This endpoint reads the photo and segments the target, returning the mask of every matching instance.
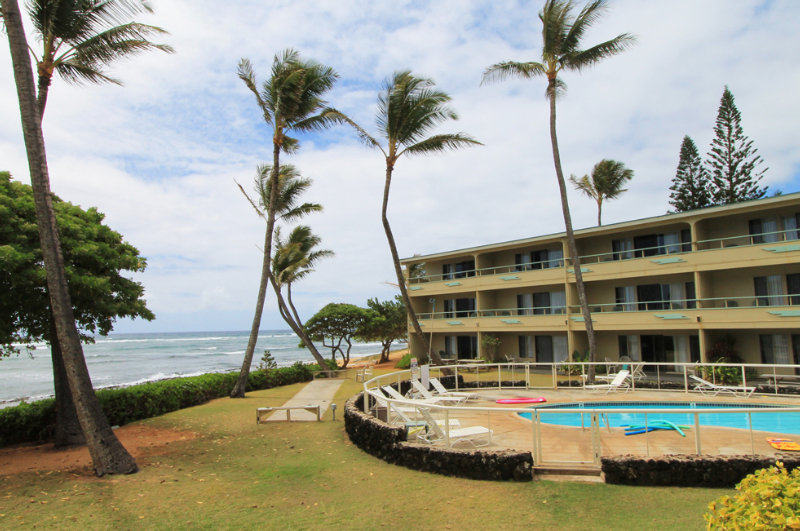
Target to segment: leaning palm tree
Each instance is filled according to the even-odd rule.
[[[447,105],[451,99],[445,92],[436,90],[434,82],[429,79],[416,77],[408,71],[395,72],[393,78],[386,81],[378,99],[377,124],[381,138],[387,143],[385,147],[374,138],[356,126],[360,136],[368,145],[379,148],[384,155],[386,165],[384,190],[382,206],[382,222],[389,245],[398,283],[411,323],[418,338],[427,342],[410,301],[394,238],[387,215],[389,192],[394,168],[401,155],[417,155],[435,153],[481,143],[464,133],[426,135],[443,122],[457,119],[457,114]],[[436,364],[442,364],[438,353],[432,351],[431,356]]]
[[[294,228],[290,233],[288,239],[284,240],[280,237],[280,231],[276,230],[275,238],[276,242],[276,248],[273,259],[273,277],[279,290],[286,286],[288,309],[292,312],[291,316],[287,315],[283,316],[285,320],[293,319],[302,329],[303,323],[292,300],[292,285],[312,273],[317,262],[323,258],[334,256],[333,250],[314,250],[322,240],[312,233],[310,227],[301,225]]]
[[[283,165],[277,175],[278,181],[277,188],[276,221],[291,221],[296,220],[310,213],[321,211],[323,207],[316,203],[299,203],[299,197],[311,186],[312,180],[302,177],[297,169],[292,165]],[[269,203],[273,174],[271,165],[260,165],[258,169],[255,185],[258,199],[254,201],[247,193],[241,185],[237,185],[256,211],[258,215],[266,220],[268,216],[267,208]],[[308,340],[301,325],[293,322],[292,317],[281,297],[279,297],[279,313],[303,342],[307,344],[309,350],[318,363],[325,363],[324,357],[320,354],[313,343]],[[262,276],[260,282],[260,290],[266,297],[266,285],[270,283],[269,276],[262,270]],[[275,227],[273,238],[277,238],[279,234],[279,227]],[[273,270],[275,266],[273,256]]]
[[[550,109],[550,133],[554,164],[559,188],[568,244],[581,308],[589,343],[590,361],[595,361],[597,357],[596,341],[580,265],[579,255],[573,231],[565,181],[561,165],[556,130],[556,98],[566,90],[566,85],[558,76],[564,70],[581,70],[593,65],[606,58],[622,52],[634,42],[634,37],[626,33],[621,34],[614,38],[586,49],[581,49],[581,38],[597,20],[605,6],[605,0],[594,0],[583,7],[577,16],[572,15],[573,5],[571,0],[547,0],[538,16],[543,23],[542,34],[543,45],[541,61],[521,62],[509,61],[495,64],[486,69],[483,75],[483,83],[515,77],[526,79],[546,77],[548,83],[546,91]],[[590,365],[589,380],[594,380],[594,366]]]
[[[626,168],[622,162],[604,159],[595,165],[590,176],[585,175],[578,180],[574,175],[570,175],[570,181],[575,188],[596,201],[598,210],[598,226],[602,225],[601,218],[603,201],[615,199],[628,190],[622,186],[634,177],[634,171]]]
[[[0,0],[0,11],[8,38],[19,102],[25,144],[34,196],[34,202],[46,276],[48,293],[58,341],[62,345],[65,369],[77,414],[93,463],[95,473],[99,476],[117,473],[132,473],[137,471],[136,462],[118,440],[111,428],[94,393],[80,342],[67,285],[62,252],[56,225],[50,189],[45,147],[36,100],[33,76],[20,10],[16,0]]]
[[[31,52],[37,65],[38,79],[38,104],[40,119],[44,113],[52,77],[56,73],[67,82],[122,83],[105,72],[105,68],[114,61],[137,53],[156,49],[167,52],[174,51],[169,45],[152,43],[150,37],[168,33],[159,27],[130,21],[131,17],[141,13],[153,12],[147,0],[28,0],[27,9],[42,47],[38,52],[31,48]]]
[[[252,326],[239,377],[230,396],[236,398],[244,398],[245,390],[262,316],[267,284],[264,280],[271,282],[272,241],[278,209],[280,154],[295,152],[298,148],[298,140],[288,134],[320,130],[340,121],[341,113],[328,107],[322,96],[332,88],[338,76],[332,69],[310,60],[303,60],[295,50],[287,49],[274,57],[270,77],[258,87],[251,62],[245,58],[240,61],[237,74],[254,96],[265,121],[272,129],[273,152],[272,175],[270,181],[268,200],[265,204],[266,216],[266,232],[263,253],[262,274]]]

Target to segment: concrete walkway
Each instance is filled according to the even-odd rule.
[[[310,382],[292,398],[286,402],[283,406],[299,407],[320,405],[320,416],[324,415],[338,390],[344,380],[342,379],[317,379]],[[291,410],[291,417],[292,421],[317,421],[316,414],[305,410]],[[286,411],[282,410],[278,410],[271,414],[265,421],[286,421]]]

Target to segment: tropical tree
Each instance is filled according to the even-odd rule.
[[[316,203],[299,203],[299,197],[311,186],[312,180],[303,177],[293,165],[288,164],[281,167],[277,175],[277,193],[275,221],[290,221],[298,219],[310,213],[321,211],[323,207]],[[270,275],[265,273],[262,269],[259,294],[263,288],[265,298],[267,285],[271,282],[278,298],[279,313],[290,326],[309,350],[318,363],[324,364],[325,360],[313,344],[305,335],[299,317],[295,320],[296,311],[292,303],[285,302],[282,296],[281,285],[275,278],[275,272]],[[259,165],[255,184],[258,200],[254,201],[245,191],[241,185],[237,185],[256,211],[259,216],[268,221],[268,207],[274,174],[270,165]],[[290,280],[291,274],[288,270],[291,266],[290,260],[297,259],[297,249],[288,247],[280,253],[279,271],[283,276],[282,281]],[[275,226],[273,238],[278,238],[280,227]],[[275,255],[283,243],[279,241],[276,247]],[[319,243],[319,239],[311,243],[312,247]],[[274,256],[270,261],[274,270]]]
[[[711,205],[710,178],[708,171],[704,166],[693,140],[687,134],[682,141],[678,166],[670,188],[670,204],[674,207],[676,212],[683,212],[706,207]]]
[[[589,343],[590,361],[595,361],[597,357],[596,342],[580,265],[579,255],[573,231],[565,181],[562,169],[556,129],[556,98],[565,92],[567,86],[559,76],[562,71],[571,70],[580,71],[593,65],[608,57],[621,53],[635,41],[634,36],[625,33],[586,49],[581,49],[581,40],[585,34],[599,18],[606,4],[605,0],[595,0],[585,5],[577,16],[573,16],[573,3],[568,0],[547,0],[539,14],[542,25],[542,55],[540,61],[521,62],[509,61],[495,64],[487,68],[483,75],[483,82],[499,81],[512,77],[527,79],[545,77],[548,81],[546,92],[550,109],[550,136],[555,170],[559,188],[569,250],[576,281],[576,286]],[[594,366],[590,365],[589,380],[594,380]]]
[[[272,253],[272,241],[275,228],[275,220],[278,213],[280,154],[296,152],[300,144],[291,134],[321,130],[342,120],[343,115],[334,109],[329,108],[322,96],[332,88],[338,76],[332,69],[310,60],[303,60],[295,50],[287,49],[274,57],[270,77],[258,87],[251,61],[244,59],[240,61],[237,74],[252,93],[267,125],[272,128],[273,160],[268,199],[265,203],[266,227],[261,278],[253,321],[239,376],[230,397],[244,398],[246,386],[262,316],[267,284],[273,282],[271,265]],[[279,290],[276,294],[279,306],[286,307]]]
[[[753,141],[744,135],[741,123],[741,114],[735,104],[734,97],[726,85],[722,96],[714,129],[715,137],[709,150],[707,163],[710,168],[713,200],[717,204],[729,204],[765,197],[768,188],[757,186],[768,168],[758,169],[763,162],[753,145]]]
[[[342,368],[346,368],[349,362],[352,343],[355,338],[363,333],[363,328],[370,321],[372,311],[351,304],[341,303],[329,303],[308,320],[305,326],[306,332],[310,339],[322,342],[323,346],[331,348],[331,359],[335,361],[338,352],[342,359]],[[343,342],[347,349],[343,349]]]
[[[55,446],[61,446],[85,443],[70,394],[59,346],[55,339],[54,326],[47,291],[34,209],[33,192],[30,186],[11,180],[9,172],[0,172],[0,293],[5,294],[0,300],[0,354],[19,350],[14,344],[29,344],[45,341],[60,354],[53,357],[56,417]],[[123,241],[122,236],[103,224],[104,215],[93,208],[84,210],[53,195],[52,199],[65,262],[68,287],[78,330],[83,342],[94,342],[94,334],[107,335],[118,317],[140,317],[151,321],[154,317],[143,298],[144,290],[142,285],[122,275],[124,271],[139,272],[145,269],[146,261],[135,247]]]
[[[569,179],[575,188],[596,201],[598,210],[598,226],[602,225],[601,218],[603,201],[615,199],[628,190],[621,187],[633,178],[634,173],[632,169],[627,169],[622,162],[604,159],[595,165],[590,176],[585,175],[579,180],[572,174]]]
[[[39,51],[29,48],[37,65],[38,79],[38,106],[40,119],[44,113],[52,77],[56,73],[67,82],[113,83],[121,85],[121,81],[110,76],[104,68],[118,59],[149,50],[174,51],[169,45],[152,43],[149,38],[156,35],[165,35],[166,31],[158,27],[130,21],[130,17],[153,10],[146,0],[28,0],[27,9],[41,47]]]
[[[380,149],[385,158],[386,167],[381,217],[390,250],[399,288],[415,333],[420,340],[427,342],[410,301],[395,241],[387,215],[390,187],[395,165],[401,156],[430,154],[472,145],[481,145],[478,141],[463,133],[445,133],[426,136],[435,128],[448,120],[457,120],[457,114],[448,105],[451,99],[445,92],[436,89],[434,82],[430,79],[416,77],[408,71],[395,72],[391,79],[385,81],[383,89],[378,98],[377,124],[381,140],[385,142],[385,146],[356,125],[361,137],[368,145]],[[440,356],[434,352],[431,357],[436,364],[442,364]]]
[[[135,461],[119,441],[111,429],[94,392],[80,342],[67,285],[65,269],[50,191],[46,154],[35,93],[35,87],[21,15],[17,0],[1,0],[0,7],[8,39],[19,103],[24,138],[34,197],[34,203],[52,313],[55,321],[55,331],[63,352],[64,367],[78,418],[92,459],[95,473],[99,476],[116,473],[133,473],[138,469]]]
[[[320,259],[334,255],[332,250],[314,250],[322,240],[312,233],[310,227],[301,225],[293,229],[285,241],[281,237],[278,229],[275,234],[276,248],[272,261],[273,275],[279,291],[286,287],[287,293],[286,301],[291,314],[283,315],[285,308],[280,308],[283,318],[288,322],[292,319],[302,329],[303,323],[292,300],[292,285],[314,271],[314,267]]]
[[[388,361],[392,343],[401,340],[406,340],[408,334],[406,309],[401,296],[397,295],[393,300],[380,301],[376,298],[368,298],[367,307],[374,312],[357,339],[364,341],[377,341],[381,343],[382,349],[378,364]]]

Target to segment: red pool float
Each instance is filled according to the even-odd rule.
[[[504,404],[517,404],[538,403],[542,403],[547,401],[544,397],[518,397],[516,398],[507,398],[497,399],[495,403]]]

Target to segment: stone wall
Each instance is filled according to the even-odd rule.
[[[785,454],[778,458],[766,456],[741,455],[729,456],[672,455],[655,458],[627,455],[602,458],[602,470],[606,483],[645,486],[719,487],[733,487],[745,477],[759,469],[769,467],[779,460],[783,462],[788,471],[800,466],[800,456]]]
[[[531,481],[533,460],[531,453],[509,450],[497,451],[444,448],[420,443],[408,442],[405,428],[392,426],[370,415],[363,413],[363,392],[345,403],[345,429],[351,441],[362,450],[387,462],[412,469],[471,479],[496,480]]]

